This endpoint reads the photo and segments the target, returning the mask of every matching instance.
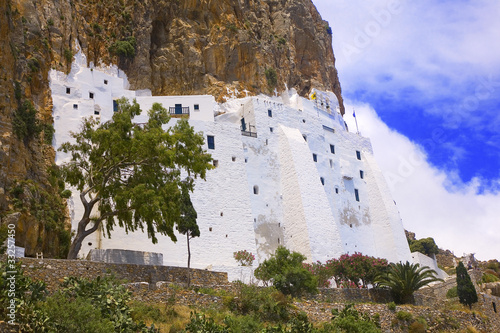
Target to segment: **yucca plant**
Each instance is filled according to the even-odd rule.
[[[413,293],[423,287],[433,282],[440,281],[444,281],[437,277],[437,272],[426,266],[422,267],[418,264],[410,264],[408,261],[402,265],[402,263],[390,264],[385,274],[380,275],[376,278],[375,283],[383,287],[388,287],[391,291],[396,303],[400,304],[411,303],[413,302]]]

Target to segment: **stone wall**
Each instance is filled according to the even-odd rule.
[[[44,259],[24,258],[20,259],[25,275],[33,279],[45,281],[49,290],[55,290],[64,279],[64,277],[73,276],[91,279],[108,274],[112,274],[118,278],[131,282],[147,282],[151,285],[155,285],[159,281],[168,281],[173,283],[182,284],[187,282],[187,268],[181,267],[126,264],[116,264],[96,262],[81,260]],[[210,286],[228,284],[227,272],[216,272],[205,270],[191,269],[191,282],[196,285]]]

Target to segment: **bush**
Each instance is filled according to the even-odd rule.
[[[228,333],[229,331],[223,326],[216,324],[212,318],[208,318],[204,315],[196,313],[191,313],[191,320],[186,326],[185,331],[195,333],[201,332],[214,333]]]
[[[136,49],[136,41],[134,36],[130,36],[124,40],[114,42],[109,48],[110,53],[128,58],[131,58],[135,57]]]
[[[14,132],[19,139],[28,141],[34,138],[38,137],[39,133],[41,132],[41,128],[36,117],[36,110],[33,105],[30,101],[26,100],[13,114],[13,128]]]
[[[408,322],[412,320],[413,318],[412,314],[408,312],[404,311],[398,311],[396,314],[396,318],[401,321],[406,321]]]
[[[419,252],[431,257],[432,257],[433,254],[437,254],[439,253],[439,249],[435,242],[433,238],[429,237],[417,240],[413,240],[409,241],[409,244],[411,252]]]
[[[228,329],[229,332],[236,333],[250,333],[259,332],[263,329],[263,325],[261,320],[257,319],[259,317],[253,316],[225,316],[224,323]]]
[[[258,266],[254,273],[256,278],[265,281],[271,281],[276,289],[280,290],[284,294],[295,296],[299,296],[305,292],[313,293],[317,292],[317,279],[308,270],[303,267],[303,261],[307,258],[298,252],[291,252],[283,246],[280,246],[273,255]]]
[[[276,87],[278,82],[278,78],[276,70],[273,68],[269,68],[265,70],[265,74],[267,82],[269,88],[272,89]]]
[[[254,259],[255,261],[255,256],[250,252],[249,252],[246,250],[239,250],[241,251],[234,252],[233,255],[234,259],[242,266],[252,266]]]
[[[236,297],[230,298],[227,303],[230,310],[241,315],[254,315],[258,316],[265,321],[276,321],[289,320],[291,304],[290,298],[285,296],[279,291],[272,287],[266,288],[262,288],[252,285],[246,285],[241,283],[238,285]]]
[[[457,291],[457,287],[455,286],[451,288],[447,291],[446,296],[448,299],[458,297]]]
[[[486,283],[495,282],[500,281],[500,279],[496,276],[492,274],[486,273],[484,273],[481,279],[481,282]]]
[[[387,305],[389,310],[394,311],[396,310],[396,306],[395,302],[389,302]]]
[[[335,329],[339,329],[343,332],[352,333],[379,333],[381,332],[374,320],[370,316],[366,314],[361,314],[355,309],[353,304],[348,304],[340,311],[335,309],[331,311],[333,316],[331,323],[333,327],[329,327]],[[334,330],[327,330],[327,333]]]
[[[60,293],[57,293],[48,299],[44,306],[45,311],[50,319],[49,327],[56,332],[63,332],[86,333],[90,332],[99,333],[107,333],[115,331],[113,322],[103,316],[99,308],[96,308],[88,299],[79,297],[77,298],[70,298]]]

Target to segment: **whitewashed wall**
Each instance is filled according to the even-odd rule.
[[[69,75],[54,71],[50,72],[55,132],[54,145],[57,149],[63,142],[70,140],[69,131],[77,131],[83,117],[93,116],[97,107],[101,122],[111,119],[113,112],[113,99],[123,97],[136,98],[144,113],[134,120],[141,123],[147,120],[146,112],[156,101],[167,108],[179,104],[190,107],[190,122],[194,129],[215,137],[215,149],[207,149],[219,166],[208,173],[206,181],[198,180],[192,198],[197,211],[201,237],[192,240],[192,267],[218,269],[230,272],[231,279],[248,278],[251,268],[240,269],[233,258],[233,251],[246,250],[257,254],[257,263],[264,261],[280,244],[307,255],[309,261],[325,261],[345,253],[360,252],[364,254],[386,258],[393,262],[411,260],[410,254],[399,215],[383,177],[375,161],[369,140],[346,130],[342,117],[336,110],[337,103],[332,94],[317,93],[318,100],[313,101],[300,97],[293,91],[287,91],[280,97],[259,96],[232,100],[218,106],[212,96],[151,96],[149,91],[134,92],[127,89],[127,82],[117,69],[89,69],[83,56],[79,53]],[[109,240],[96,233],[87,239],[80,253],[84,256],[91,248],[128,249],[163,253],[165,264],[184,266],[187,260],[186,243],[182,235],[176,244],[166,237],[159,237],[159,243],[155,245],[141,232],[126,234],[117,228]],[[77,193],[69,200],[74,229],[77,225],[82,208]],[[240,132],[241,118],[249,125],[257,137],[243,136]],[[59,151],[55,161],[60,164],[69,159]],[[214,118],[214,110],[223,114]],[[199,111],[194,111],[194,103],[199,105]],[[355,189],[359,195],[359,202],[355,196]],[[336,147],[333,154],[329,145]]]

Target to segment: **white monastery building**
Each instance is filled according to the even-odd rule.
[[[102,122],[110,120],[116,108],[115,100],[124,97],[137,100],[143,112],[135,121],[144,123],[147,112],[155,101],[171,111],[173,124],[180,117],[187,117],[191,126],[205,135],[205,149],[212,154],[216,168],[208,172],[206,181],[198,180],[191,198],[197,213],[201,236],[191,240],[192,267],[228,271],[230,279],[243,278],[232,253],[244,249],[257,255],[254,268],[281,245],[303,254],[311,261],[322,261],[357,252],[387,259],[391,262],[413,261],[400,217],[385,180],[375,160],[369,139],[348,131],[338,109],[338,101],[333,93],[315,91],[315,99],[302,98],[293,90],[287,90],[280,96],[271,97],[262,95],[237,99],[228,95],[226,103],[218,104],[212,96],[151,96],[150,91],[129,91],[125,75],[116,68],[88,68],[86,58],[80,51],[76,57],[69,75],[52,70],[50,74],[55,132],[54,145],[56,149],[64,142],[71,140],[69,131],[78,131],[83,117],[97,117]],[[84,241],[80,255],[84,258],[91,249],[122,249],[162,253],[166,265],[185,266],[187,262],[187,250],[184,236],[180,235],[176,244],[165,236],[158,236],[159,244],[153,244],[146,234],[139,231],[127,234],[117,227],[109,239],[96,232]],[[74,192],[69,201],[73,228],[76,229],[82,210],[78,193]],[[63,152],[57,152],[56,163],[60,164],[70,159]]]

